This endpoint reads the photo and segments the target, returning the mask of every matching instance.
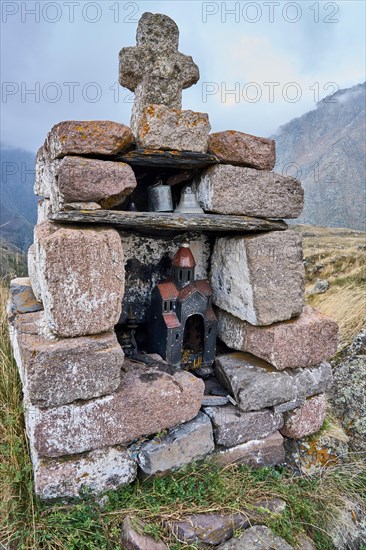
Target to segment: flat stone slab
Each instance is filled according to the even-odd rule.
[[[274,168],[276,159],[275,146],[275,141],[271,139],[260,137],[237,131],[231,130],[224,131],[210,134],[209,139],[209,151],[217,156],[221,163],[240,166],[247,166],[261,170],[271,170]]]
[[[70,203],[66,203],[62,205],[62,210],[69,211],[92,210],[90,211],[100,210],[101,206],[97,203],[93,202],[72,202]]]
[[[238,464],[245,464],[255,468],[278,465],[285,461],[285,452],[283,444],[283,436],[277,431],[265,438],[250,441],[246,443],[217,452],[213,456],[213,460],[218,464],[222,466],[235,463]]]
[[[109,208],[117,205],[123,202],[133,191],[137,184],[135,176],[131,167],[125,163],[94,159],[85,158],[78,156],[67,156],[62,159],[56,171],[56,176],[53,186],[54,204],[59,207],[65,203],[80,202],[94,202],[99,204],[104,208]]]
[[[261,526],[254,526],[247,529],[239,538],[232,539],[218,547],[219,550],[265,550],[269,549],[284,550],[293,550],[293,547],[287,543],[284,539],[274,534],[268,527],[260,525]]]
[[[121,370],[124,360],[124,355],[114,332],[107,332],[99,335],[62,339],[53,337],[45,331],[46,323],[43,312],[18,316],[11,325],[11,338],[14,351],[23,386],[24,401],[40,407],[55,407],[67,404],[80,399],[86,400],[113,393],[119,386],[121,379]]]
[[[124,292],[124,256],[120,237],[116,230],[103,228],[76,228],[62,227],[46,222],[35,227],[35,256],[40,287],[48,325],[54,333],[61,337],[73,337],[100,333],[113,330],[119,319],[121,312],[121,304]]]
[[[218,318],[218,336],[229,348],[250,353],[269,362],[279,370],[306,367],[318,364],[322,361],[331,358],[337,351],[339,329],[337,323],[330,318],[315,310],[306,305],[298,318],[267,326],[255,326],[243,321],[220,309],[215,312]]]
[[[149,535],[144,534],[145,523],[138,518],[134,517],[132,522],[130,516],[124,519],[122,526],[120,541],[124,550],[169,550],[168,546],[162,541],[157,541]],[[138,531],[136,528],[137,525]]]
[[[211,128],[207,114],[188,110],[171,109],[163,105],[159,105],[151,104],[144,108],[141,116],[138,121],[136,139],[138,147],[161,150],[170,150],[200,152],[206,153],[208,146],[208,136]]]
[[[144,474],[149,475],[168,472],[178,468],[195,460],[201,459],[214,450],[214,443],[213,439],[212,426],[208,416],[199,412],[196,418],[188,422],[170,430],[167,434],[162,437],[157,437],[141,446],[138,456],[138,463]]]
[[[10,288],[11,298],[10,307],[11,313],[29,313],[38,311],[43,309],[43,305],[37,300],[33,292],[32,286],[29,277],[14,278],[10,283]]]
[[[137,148],[137,149],[123,155],[117,155],[116,160],[122,161],[133,166],[152,167],[160,167],[190,170],[195,170],[202,169],[213,164],[217,164],[218,160],[214,155],[206,153],[173,150],[173,151],[146,149]]]
[[[247,215],[268,218],[296,218],[301,214],[304,203],[304,193],[299,180],[273,172],[244,167],[220,164],[210,167],[199,176],[195,178],[197,189],[197,197],[201,206],[205,211],[232,215]]]
[[[304,405],[290,412],[285,413],[284,418],[284,425],[280,431],[283,436],[295,439],[301,439],[306,436],[310,435],[319,431],[325,419],[327,404],[326,395],[322,394],[307,399]]]
[[[276,221],[240,216],[227,216],[204,214],[182,214],[146,212],[113,211],[108,210],[101,211],[59,212],[52,216],[52,221],[75,224],[84,223],[89,224],[110,225],[123,229],[132,229],[147,233],[158,230],[162,231],[177,232],[191,231],[223,233],[232,232],[240,232],[281,231],[287,229],[287,224],[282,221]]]
[[[81,403],[46,409],[29,406],[26,413],[27,432],[39,456],[52,457],[80,453],[94,449],[112,445],[126,445],[143,436],[154,434],[196,418],[200,408],[204,389],[203,381],[184,371],[172,371],[173,374],[140,364],[125,362],[120,387],[114,394]]]
[[[45,146],[48,151],[51,158],[56,159],[61,158],[67,155],[88,155],[113,156],[119,153],[123,153],[132,147],[134,143],[134,138],[131,129],[123,124],[110,121],[64,121],[53,126],[46,139]]]
[[[214,293],[213,302],[220,308],[240,319],[259,326],[266,325],[296,317],[301,314],[304,304],[304,293],[305,277],[301,237],[293,231],[289,230],[284,232],[274,232],[244,237],[226,237],[217,239],[212,256],[211,279],[211,285]]]
[[[87,490],[94,494],[117,489],[122,486],[133,482],[136,477],[137,465],[130,457],[126,449],[117,446],[104,449],[99,449],[88,453],[55,459],[41,459],[32,453],[35,487],[35,493],[43,500],[76,497],[81,496],[82,490]]]
[[[204,395],[203,399],[202,400],[202,407],[214,407],[223,406],[229,403],[230,403],[230,401],[229,396],[222,396],[208,395]]]
[[[264,408],[271,407],[282,404],[287,404],[282,410],[278,408],[275,412],[281,412],[304,404],[305,398],[317,394],[326,392],[331,386],[333,380],[331,366],[325,361],[318,366],[301,369],[287,369],[279,372],[270,364],[249,354],[239,352],[232,354],[220,356],[215,361],[215,373],[220,383],[226,387],[232,394],[239,407],[242,411],[258,411]]]
[[[256,503],[253,508],[230,514],[209,513],[203,514],[192,514],[182,521],[169,522],[168,526],[178,540],[187,544],[202,544],[212,546],[216,546],[232,538],[235,531],[242,529],[246,529],[254,523],[262,521],[267,515],[275,513],[282,513],[286,507],[286,503],[280,499],[271,499]]]
[[[211,418],[214,428],[214,435],[216,444],[226,447],[232,447],[249,441],[255,439],[261,439],[273,433],[283,426],[283,419],[282,414],[275,414],[269,410],[264,410],[252,412],[243,412],[232,405],[227,405],[223,407],[205,407],[204,412]]]

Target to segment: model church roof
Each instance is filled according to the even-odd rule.
[[[173,268],[189,268],[193,269],[196,265],[194,257],[189,247],[189,243],[183,243],[174,257],[172,263]]]

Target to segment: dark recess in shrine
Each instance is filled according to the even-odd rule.
[[[171,272],[168,278],[154,287],[151,293],[151,301],[148,313],[148,323],[144,325],[138,323],[131,305],[129,317],[123,325],[117,328],[117,335],[126,355],[133,358],[143,359],[144,357],[140,350],[159,354],[168,364],[189,369],[197,369],[211,366],[215,358],[217,329],[217,320],[212,307],[212,291],[208,280],[196,279],[195,274],[196,263],[187,241],[183,242],[171,263]]]

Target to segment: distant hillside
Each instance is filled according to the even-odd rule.
[[[315,109],[281,127],[277,135],[273,136],[277,145],[277,164],[275,169],[279,172],[286,172],[286,166],[289,174],[293,175],[295,171],[294,162],[299,168],[300,172],[298,176],[305,190],[305,207],[302,215],[296,222],[323,226],[351,228],[366,231],[365,124],[365,98],[366,82],[348,89],[341,90],[321,101]]]
[[[27,275],[27,256],[20,250],[11,244],[0,239],[0,282],[7,281],[15,277],[21,277]]]
[[[0,238],[14,245],[23,251],[27,250],[33,240],[33,227],[36,222],[37,212],[37,199],[33,192],[35,155],[24,150],[2,147],[1,150],[1,174],[0,215]]]

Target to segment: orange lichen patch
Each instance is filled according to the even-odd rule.
[[[254,168],[261,169],[272,170],[275,163],[275,143],[273,140],[233,130],[218,132],[214,133],[209,136],[209,151],[217,155],[222,162],[242,166],[250,166]]]
[[[48,136],[47,141],[54,158],[60,158],[69,154],[95,154],[112,155],[127,149],[134,141],[132,131],[126,126],[122,124],[110,121],[65,121],[55,125],[52,129]]]
[[[338,438],[340,434],[333,435],[326,433],[324,433],[322,429],[318,434],[314,435],[299,442],[298,453],[299,454],[298,458],[300,462],[302,471],[307,472],[311,472],[318,468],[326,468],[335,464],[343,457],[347,455],[348,451],[347,439],[343,432],[342,438]]]
[[[334,454],[327,448],[322,446],[318,446],[320,441],[314,440],[311,442],[307,453],[309,458],[311,458],[314,465],[320,464],[322,466],[326,467],[335,461],[338,457]]]
[[[203,125],[207,125],[208,121],[208,117],[207,114],[190,111],[186,111],[177,109],[169,109],[162,105],[150,104],[144,110],[139,125],[138,133],[141,140],[152,130],[152,122],[154,121],[163,124],[168,124],[172,127],[178,128],[182,127],[188,129],[194,129]]]
[[[33,305],[35,300],[33,295],[30,294],[29,290],[25,290],[20,293],[19,293],[18,297],[21,302],[23,307],[28,307]]]

